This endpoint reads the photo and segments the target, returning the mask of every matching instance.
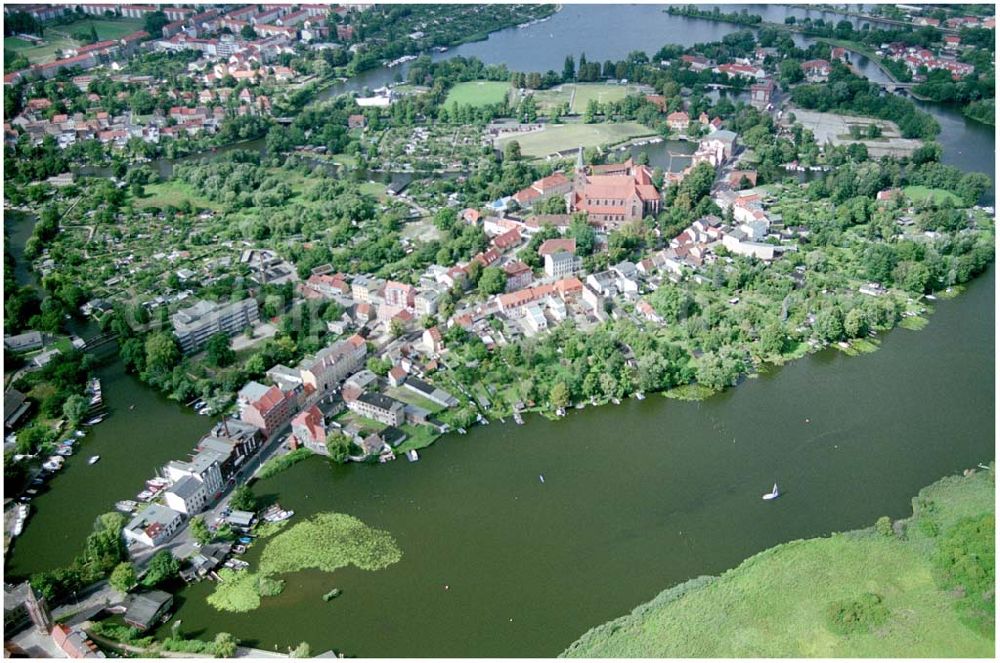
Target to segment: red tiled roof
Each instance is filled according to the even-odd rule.
[[[567,252],[575,254],[576,246],[576,241],[572,238],[557,238],[545,240],[540,246],[538,250],[538,255],[543,256],[560,252]]]

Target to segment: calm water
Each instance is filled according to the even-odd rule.
[[[575,411],[558,423],[532,416],[523,427],[493,424],[464,436],[448,436],[422,454],[419,464],[332,467],[313,459],[255,487],[259,494],[279,499],[300,518],[319,511],[343,511],[392,533],[405,553],[401,562],[380,572],[299,573],[289,576],[285,592],[248,615],[219,614],[205,604],[209,582],[188,589],[178,615],[187,630],[230,631],[267,649],[309,641],[315,650],[333,647],[357,656],[553,656],[590,627],[627,612],[665,588],[701,574],[715,574],[776,543],[872,524],[880,515],[907,516],[912,495],[939,477],[993,459],[994,371],[993,273],[975,281],[963,297],[941,304],[925,331],[893,331],[875,354],[851,359],[833,350],[814,355],[700,404],[669,401],[657,396],[612,407]],[[785,495],[773,504],[759,498],[777,480]],[[320,597],[333,586],[345,593],[327,604]]]
[[[289,577],[285,592],[248,616],[212,612],[203,601],[210,584],[193,585],[180,599],[179,617],[191,636],[226,630],[266,648],[309,641],[316,652],[333,646],[350,654],[374,656],[553,656],[589,628],[626,612],[666,587],[701,574],[718,572],[777,542],[870,524],[880,515],[905,516],[916,490],[944,475],[993,458],[994,416],[994,275],[992,270],[955,301],[941,302],[925,331],[893,331],[874,355],[850,359],[834,351],[817,354],[698,405],[659,398],[576,412],[557,424],[533,416],[524,427],[493,425],[439,441],[414,466],[401,460],[387,466],[331,468],[320,459],[305,463],[256,488],[304,516],[324,509],[350,513],[393,534],[405,553],[402,562],[381,572],[300,573]],[[100,371],[112,417],[88,434],[83,449],[34,504],[33,516],[8,560],[8,573],[23,574],[68,562],[80,548],[95,516],[134,494],[156,466],[187,453],[210,422],[156,394],[113,364]],[[716,40],[738,28],[732,25],[671,17],[650,6],[568,6],[549,21],[521,30],[508,30],[437,56],[469,55],[523,70],[560,69],[565,54],[586,52],[589,59],[618,59],[634,48],[653,52],[668,41],[685,45]],[[946,162],[993,175],[994,133],[943,106],[927,105],[941,123]],[[375,87],[390,81],[397,70],[375,70],[359,84]],[[758,497],[777,479],[787,497],[765,505]],[[27,221],[8,218],[11,242],[24,235]],[[327,604],[319,597],[336,585],[345,595]],[[103,457],[95,467],[84,463],[94,453]]]
[[[44,492],[33,500],[31,517],[21,536],[17,538],[6,568],[8,574],[23,575],[67,564],[79,553],[97,515],[114,509],[114,502],[123,499],[131,499],[144,488],[143,481],[153,476],[157,468],[174,458],[183,458],[210,426],[209,420],[151,390],[133,376],[125,373],[118,359],[98,369],[104,399],[111,416],[90,430],[63,468],[48,484]],[[91,455],[101,455],[101,460],[93,466],[86,461]]]

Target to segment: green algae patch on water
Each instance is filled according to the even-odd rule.
[[[665,397],[686,401],[698,401],[703,400],[716,393],[712,388],[703,385],[695,383],[677,387],[663,392]]]
[[[332,572],[351,563],[364,570],[374,571],[384,568],[400,560],[402,553],[388,532],[371,528],[358,519],[348,515],[333,513],[321,513],[306,521],[299,523],[277,536],[266,545],[261,557],[260,572],[267,575],[293,572],[312,568],[327,572]]]
[[[229,569],[224,569],[219,572],[220,580],[215,590],[207,599],[210,605],[220,611],[239,612],[249,612],[259,607],[261,598],[264,594],[261,590],[261,582],[263,578],[258,574],[244,570],[236,571]],[[273,592],[273,586],[269,585],[263,589]]]
[[[260,607],[261,597],[275,596],[281,593],[285,583],[274,576],[310,569],[316,569],[330,573],[352,564],[363,570],[377,571],[402,559],[402,552],[389,532],[372,528],[353,516],[335,513],[320,513],[276,535],[265,546],[256,572],[223,570],[219,573],[221,580],[213,593],[207,597],[208,603],[217,610],[232,612],[248,612]]]
[[[903,319],[899,324],[899,326],[905,329],[916,331],[921,330],[929,324],[929,320],[925,317],[919,316],[912,316]]]

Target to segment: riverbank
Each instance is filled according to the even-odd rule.
[[[563,653],[570,657],[986,657],[994,655],[994,638],[965,624],[957,608],[962,594],[934,582],[934,555],[960,520],[990,514],[989,544],[993,541],[992,523],[995,494],[993,469],[961,477],[952,475],[922,490],[913,501],[913,515],[885,530],[885,524],[819,539],[788,542],[760,553],[718,577],[700,577],[667,590],[629,615],[589,631]],[[842,633],[842,623],[830,614],[845,600],[854,601],[868,593],[879,598],[861,601],[870,608],[854,607],[859,621]],[[780,501],[771,506],[780,510]]]

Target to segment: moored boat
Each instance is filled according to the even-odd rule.
[[[100,456],[99,455],[95,455],[91,457],[90,457],[88,461],[88,464],[92,465],[96,463],[100,460]]]

